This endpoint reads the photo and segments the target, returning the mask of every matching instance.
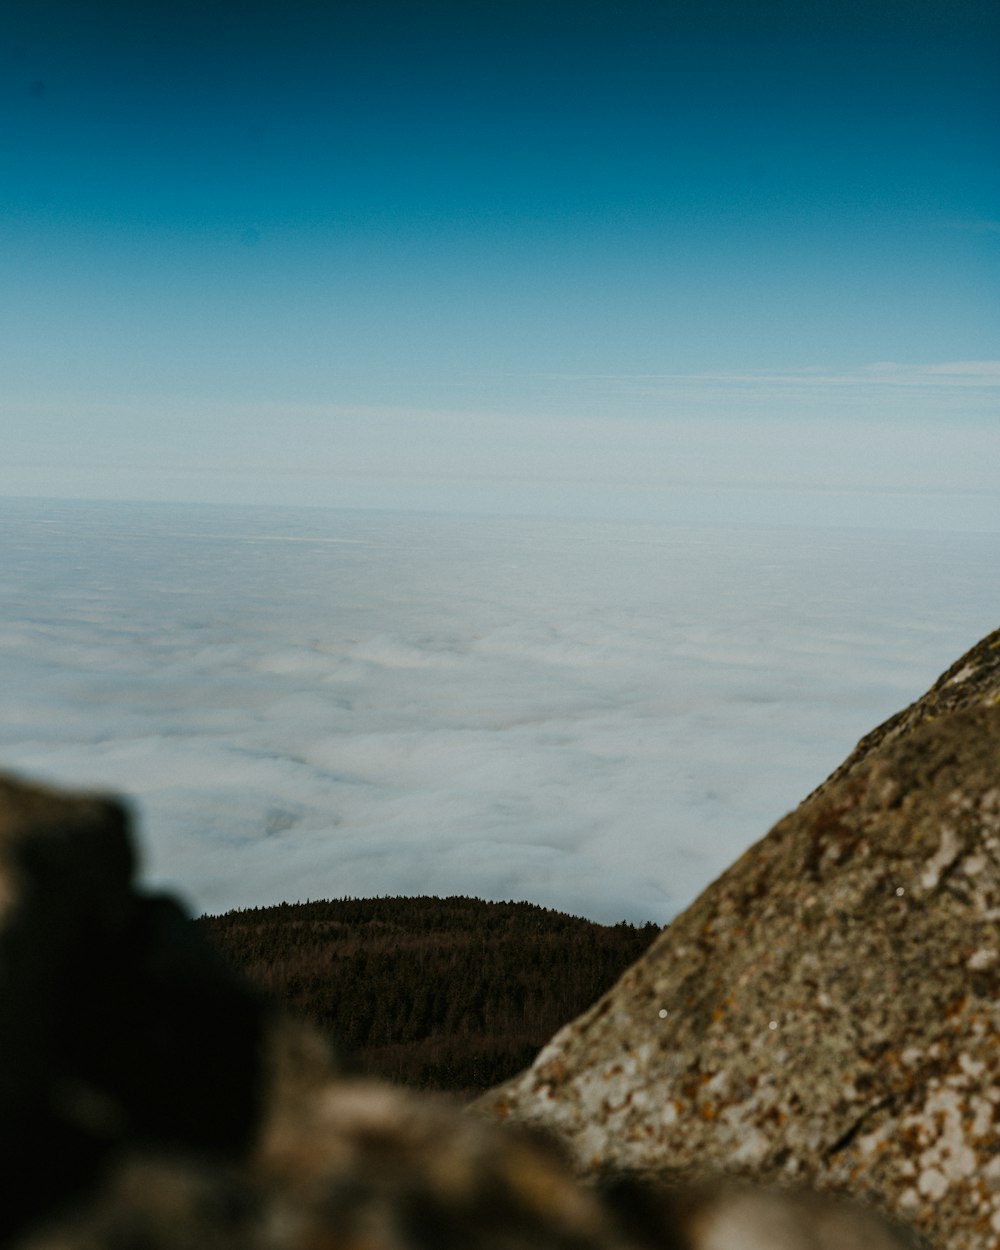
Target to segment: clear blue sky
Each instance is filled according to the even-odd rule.
[[[501,482],[515,504],[523,481],[779,484],[816,488],[989,490],[997,487],[1000,359],[1000,12],[992,0],[694,3],[302,3],[79,3],[9,0],[0,7],[0,409],[4,448],[0,492],[347,503],[414,502],[468,501],[471,482]]]

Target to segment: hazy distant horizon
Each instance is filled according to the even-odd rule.
[[[387,478],[366,479],[352,492],[341,484],[332,492],[328,484],[291,486],[279,481],[263,492],[256,481],[235,490],[232,483],[184,494],[173,480],[163,492],[130,490],[127,482],[117,491],[104,481],[89,491],[81,488],[79,469],[66,478],[47,470],[33,475],[33,489],[0,491],[0,500],[190,507],[312,509],[322,512],[397,512],[431,516],[516,518],[541,521],[614,522],[705,528],[774,527],[990,533],[1000,532],[1000,487],[888,489],[828,486],[777,486],[764,483],[696,484],[651,482],[481,481],[428,483]],[[990,448],[985,446],[983,463],[989,463]],[[998,422],[997,454],[1000,458],[1000,426]],[[78,487],[63,493],[65,485]]]

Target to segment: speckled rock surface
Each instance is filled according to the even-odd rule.
[[[741,858],[675,921],[608,995],[554,1038],[527,1072],[479,1101],[478,1112],[548,1126],[564,1138],[583,1170],[616,1165],[655,1172],[720,1171],[854,1194],[911,1223],[933,1244],[956,1250],[985,1250],[1000,1243],[1000,711],[1000,691],[1000,636],[993,634],[954,666],[932,690]]]

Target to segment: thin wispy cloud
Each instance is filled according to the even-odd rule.
[[[864,385],[869,382],[914,387],[982,387],[992,389],[1000,387],[1000,361],[994,360],[977,361],[957,361],[926,364],[890,362],[875,363],[855,373],[826,378],[831,384]]]
[[[920,363],[881,362],[841,371],[820,368],[665,374],[587,374],[469,377],[448,406],[255,402],[116,400],[79,423],[74,405],[19,404],[8,397],[0,411],[11,432],[0,473],[0,492],[28,495],[175,499],[406,508],[699,522],[713,515],[723,521],[855,524],[982,529],[998,525],[1000,506],[977,505],[972,496],[997,492],[995,465],[1000,462],[1000,426],[995,420],[1000,361],[962,360]],[[809,491],[823,499],[819,513],[786,498],[762,507],[761,490]],[[723,490],[727,498],[694,498],[691,492]],[[930,495],[942,502],[929,507],[917,497]]]
[[[880,384],[920,387],[928,385],[947,387],[981,386],[991,388],[1000,387],[1000,360],[975,360],[925,363],[881,361],[845,370],[834,370],[820,365],[790,369],[723,370],[698,372],[605,374],[554,374],[540,375],[552,380],[560,379],[576,383],[656,385],[666,387],[739,387],[748,386],[771,387],[865,387]]]

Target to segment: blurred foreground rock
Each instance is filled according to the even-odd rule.
[[[669,1191],[610,1167],[597,1188],[582,1185],[554,1143],[485,1122],[440,1099],[340,1077],[319,1037],[264,1005],[217,961],[173,902],[135,889],[127,813],[114,801],[62,794],[0,778],[0,1138],[4,1183],[0,1215],[0,1245],[25,1250],[765,1250],[896,1250],[911,1243],[873,1216],[842,1203],[720,1186]]]
[[[914,1226],[933,1244],[955,1250],[986,1250],[1000,1244],[1000,630],[964,655],[923,698],[867,736],[842,768],[706,890],[599,1003],[556,1036],[526,1073],[479,1100],[479,1112],[557,1132],[583,1171],[615,1166],[674,1178],[721,1172],[767,1183],[793,1183],[865,1198]]]
[[[124,809],[114,801],[56,794],[0,779],[0,1161],[5,1184],[0,1213],[0,1233],[7,1236],[51,1208],[52,1201],[91,1183],[124,1142],[175,1145],[199,1151],[239,1151],[251,1140],[258,1113],[260,1043],[264,1019],[262,1007],[205,951],[193,943],[184,913],[167,898],[139,895],[131,888],[134,854]]]

